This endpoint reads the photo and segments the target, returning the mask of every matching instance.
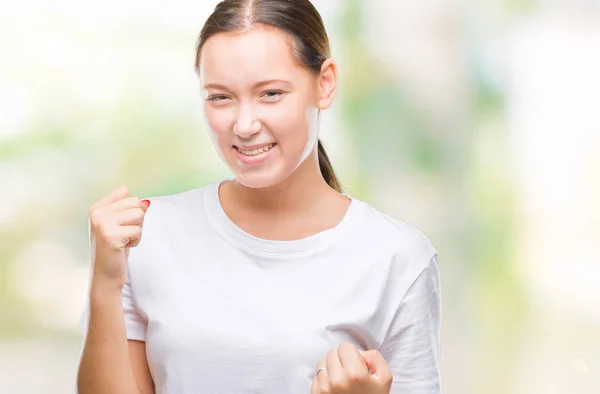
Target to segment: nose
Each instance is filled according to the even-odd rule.
[[[234,125],[234,131],[236,135],[243,139],[248,139],[261,130],[261,124],[254,114],[250,106],[242,106],[239,112],[238,117]]]

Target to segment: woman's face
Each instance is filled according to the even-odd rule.
[[[292,51],[291,38],[279,29],[258,26],[244,33],[220,33],[208,39],[203,48],[201,55],[200,72],[204,98],[204,113],[210,135],[220,155],[234,173],[238,181],[247,187],[260,188],[277,184],[295,171],[301,163],[315,151],[318,132],[318,110],[329,106],[335,89],[331,89],[327,97],[323,98],[324,88],[331,85],[331,76],[323,81],[322,76],[316,76],[296,62]]]

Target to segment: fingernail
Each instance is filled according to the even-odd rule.
[[[145,199],[145,200],[140,201],[143,203],[146,203],[146,208],[148,208],[149,207],[151,203],[150,200]]]

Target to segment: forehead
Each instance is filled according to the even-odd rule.
[[[284,78],[289,78],[308,71],[298,64],[293,55],[291,37],[279,29],[257,26],[248,31],[220,33],[209,38],[203,47],[201,55],[200,72],[202,77],[207,83],[213,81],[225,82],[229,81],[233,83],[247,81]]]

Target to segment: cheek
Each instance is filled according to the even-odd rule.
[[[275,139],[284,146],[296,146],[300,149],[302,148],[301,143],[307,139],[309,139],[315,128],[312,118],[312,112],[305,102],[298,100],[286,100],[280,104],[271,108],[267,117],[265,117],[267,127]]]
[[[225,109],[218,109],[205,106],[204,111],[204,117],[211,139],[216,142],[222,143],[229,139],[230,133],[232,126],[232,118],[230,112]]]

